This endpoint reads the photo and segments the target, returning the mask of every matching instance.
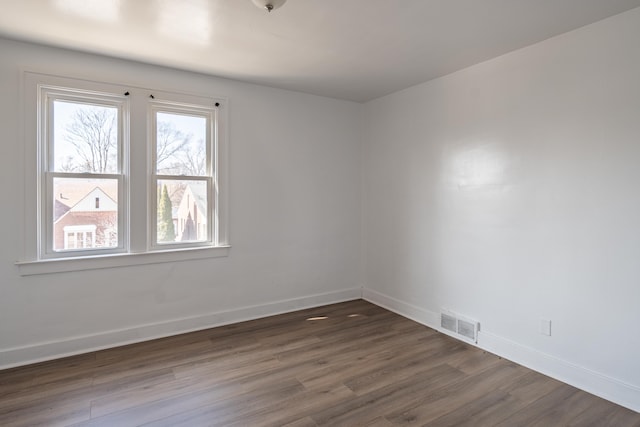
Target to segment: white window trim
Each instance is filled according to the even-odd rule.
[[[24,143],[23,161],[25,174],[22,184],[23,209],[22,242],[20,259],[15,264],[22,276],[173,262],[228,256],[230,251],[228,213],[228,153],[227,130],[228,98],[169,90],[153,90],[133,85],[112,84],[58,76],[25,69],[21,74],[21,138]],[[147,197],[132,197],[131,193],[139,195],[142,187],[150,188],[151,177],[150,146],[146,147],[146,168],[130,171],[131,175],[125,178],[131,189],[127,196],[129,204],[124,220],[129,227],[128,240],[123,245],[129,248],[128,252],[93,254],[64,258],[42,258],[39,215],[42,201],[32,195],[40,193],[41,178],[38,172],[43,169],[36,161],[42,158],[39,141],[41,129],[34,124],[38,108],[37,95],[39,83],[51,86],[72,87],[80,90],[110,92],[116,86],[124,92],[143,91],[149,93],[163,93],[180,96],[205,98],[216,103],[215,158],[213,188],[215,211],[212,211],[215,235],[212,244],[187,247],[152,247],[149,228],[151,207]],[[148,134],[147,120],[136,124],[136,129],[131,128],[131,140]],[[131,111],[146,111],[146,105],[136,104],[132,98]],[[136,198],[142,206],[131,207]],[[130,167],[125,163],[124,168]]]
[[[176,262],[229,256],[231,246],[225,245],[223,246],[180,249],[139,253],[130,253],[71,258],[30,261],[21,261],[16,263],[20,273],[23,276],[79,271],[162,263],[171,262]]]
[[[129,129],[127,120],[129,105],[128,99],[123,95],[117,96],[110,93],[103,93],[93,90],[80,90],[74,85],[73,89],[67,89],[42,82],[37,84],[38,91],[36,120],[40,133],[40,138],[44,139],[44,144],[38,143],[38,148],[45,151],[39,153],[38,179],[41,186],[38,192],[40,199],[44,204],[44,209],[39,212],[39,232],[44,234],[44,238],[39,236],[40,244],[44,243],[44,247],[40,247],[39,259],[55,259],[68,257],[91,256],[112,253],[124,253],[127,245],[128,226],[124,214],[128,209],[128,198],[127,187],[124,182],[128,173],[127,169],[129,145],[128,141]],[[118,245],[114,248],[110,248],[82,250],[54,250],[54,238],[53,225],[47,220],[53,217],[53,181],[58,177],[81,178],[112,179],[118,181],[118,228],[120,232],[118,238]],[[54,164],[52,143],[53,123],[53,110],[52,106],[55,101],[84,102],[95,105],[103,105],[117,108],[118,114],[118,143],[117,172],[100,174],[90,173],[65,173],[49,170],[50,165]],[[121,90],[117,85],[109,88],[109,92],[115,92]]]
[[[212,124],[211,131],[206,137],[206,165],[207,175],[196,176],[157,174],[156,155],[156,147],[154,138],[150,138],[151,170],[148,194],[152,213],[157,211],[157,198],[152,196],[156,194],[158,180],[168,181],[173,180],[179,180],[200,181],[206,183],[207,191],[212,196],[207,199],[207,240],[202,242],[191,242],[184,244],[179,242],[161,243],[157,242],[157,217],[152,215],[149,222],[150,250],[168,250],[172,248],[178,249],[191,247],[216,246],[218,242],[218,224],[215,217],[215,207],[217,203],[217,192],[215,188],[217,164],[215,145],[216,141],[216,130],[212,128],[217,124],[217,108],[203,108],[199,106],[156,100],[149,103],[149,128],[156,129],[156,113],[161,112],[194,115],[203,117]]]

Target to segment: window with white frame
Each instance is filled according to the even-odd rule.
[[[26,225],[25,260],[17,264],[28,267],[41,261],[94,259],[99,256],[108,260],[110,255],[136,255],[135,261],[118,262],[124,265],[166,261],[168,253],[175,253],[175,259],[189,259],[188,249],[200,250],[194,257],[201,258],[204,250],[228,247],[224,210],[226,163],[226,147],[224,135],[223,99],[72,79],[27,72],[25,76],[25,113],[26,159],[25,196],[35,195],[25,201],[25,220],[36,226]],[[86,268],[79,264],[69,270]],[[220,256],[212,251],[204,256]],[[101,268],[95,262],[89,268]],[[104,266],[114,266],[112,260]]]
[[[125,94],[105,93],[43,85],[40,89],[39,109],[41,120],[41,131],[38,143],[41,155],[40,220],[42,258],[52,258],[77,254],[81,252],[95,254],[122,251],[124,247],[126,198],[124,163],[127,159],[129,102]],[[107,229],[115,229],[119,239],[110,239],[106,234]]]
[[[210,130],[215,119],[213,109],[155,101],[150,105],[153,148],[153,179],[158,196],[155,208],[156,213],[152,236],[154,246],[200,244],[214,239],[212,224],[212,213],[215,208],[213,198],[208,196],[212,193],[213,181],[211,155],[213,134]]]

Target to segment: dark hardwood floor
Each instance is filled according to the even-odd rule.
[[[616,405],[451,338],[364,301],[360,300],[291,313],[13,369],[0,372],[0,426],[64,425],[99,426],[387,426],[399,424],[441,426],[640,426],[640,414]]]

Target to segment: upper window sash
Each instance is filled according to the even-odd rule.
[[[125,158],[128,148],[127,144],[129,131],[128,125],[129,109],[129,100],[127,96],[111,93],[106,93],[44,85],[40,85],[40,112],[42,131],[45,152],[43,156],[46,160],[42,169],[48,172],[60,172],[64,169],[56,163],[54,145],[56,141],[55,117],[56,103],[58,108],[64,105],[85,105],[89,107],[95,107],[112,108],[116,110],[116,158],[113,164],[116,169],[111,171],[99,170],[90,171],[86,170],[79,172],[96,173],[105,173],[120,174],[124,173]]]

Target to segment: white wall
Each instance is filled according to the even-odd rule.
[[[0,171],[3,191],[0,221],[3,227],[0,249],[0,367],[24,363],[32,360],[221,323],[345,299],[359,297],[360,213],[360,146],[362,105],[141,64],[0,39]],[[138,86],[229,97],[230,195],[230,235],[232,247],[229,257],[205,260],[24,277],[20,276],[14,264],[20,257],[20,228],[24,226],[20,213],[23,197],[19,186],[24,167],[18,160],[24,147],[19,132],[19,81],[22,68],[64,75],[132,84]]]
[[[481,320],[480,346],[640,411],[640,333],[640,235],[640,166],[640,13],[638,9],[456,73],[361,105],[162,68],[0,39],[0,158],[4,208],[0,213],[4,242],[0,246],[0,366],[237,320],[317,304],[357,297],[359,283],[364,282],[366,298],[436,327],[441,306]],[[19,257],[22,194],[17,183],[21,177],[19,121],[19,79],[21,67],[73,76],[85,76],[139,85],[230,97],[230,234],[233,247],[228,258],[25,277],[20,277],[14,263]],[[552,319],[552,337],[538,334],[539,318]]]
[[[429,324],[437,324],[441,306],[481,321],[480,345],[640,411],[640,109],[640,8],[626,13],[429,82],[375,100],[366,104],[364,217],[365,221],[365,297]],[[540,318],[552,320],[552,337],[539,334],[538,328]]]

